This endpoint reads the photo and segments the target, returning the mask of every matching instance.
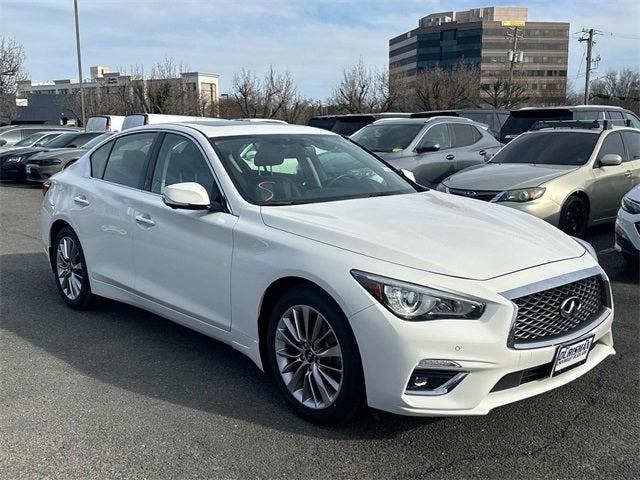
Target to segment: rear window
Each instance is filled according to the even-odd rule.
[[[146,116],[141,114],[137,115],[129,115],[125,117],[122,127],[122,130],[142,126],[146,124]]]
[[[377,152],[391,152],[405,150],[425,125],[421,124],[383,124],[370,124],[352,135],[351,139],[359,144],[372,151]]]
[[[337,118],[311,118],[308,123],[308,126],[319,128],[327,130],[331,130],[337,121]]]
[[[591,155],[599,137],[597,133],[584,132],[550,131],[548,132],[536,132],[520,136],[505,146],[491,159],[490,163],[507,163],[563,165],[573,165],[577,166],[586,164]]]
[[[349,119],[338,119],[334,125],[332,131],[338,134],[342,135],[349,136],[353,134],[362,128],[372,123],[375,119],[372,117],[370,118],[353,120]]]

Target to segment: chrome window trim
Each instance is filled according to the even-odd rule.
[[[596,328],[602,323],[611,315],[613,308],[610,284],[602,269],[598,265],[590,268],[568,273],[547,279],[500,293],[504,297],[511,300],[542,291],[554,288],[590,277],[597,275],[601,277],[605,293],[605,305],[603,309],[596,318],[579,329],[558,337],[547,340],[542,340],[535,342],[516,344],[514,340],[514,329],[518,314],[518,307],[512,300],[513,312],[510,324],[507,342],[507,347],[516,350],[525,350],[542,348],[552,346],[556,346],[581,337]]]
[[[453,377],[442,385],[436,389],[423,391],[409,391],[405,390],[405,395],[416,396],[439,396],[447,394],[455,388],[468,374],[467,372],[460,372]]]

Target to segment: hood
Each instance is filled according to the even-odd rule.
[[[61,159],[72,158],[78,158],[82,156],[86,151],[85,149],[77,148],[61,148],[57,149],[46,149],[37,153],[30,158],[35,159],[40,159],[57,158]]]
[[[4,151],[0,152],[0,157],[9,157],[13,156],[29,154],[29,155],[43,150],[43,148],[39,147],[17,147],[12,149],[8,151]]]
[[[449,177],[441,183],[451,188],[497,191],[536,187],[553,179],[580,168],[576,166],[554,165],[546,165],[506,163],[489,163],[468,168]]]
[[[581,256],[585,251],[582,246],[551,225],[530,215],[506,207],[433,191],[420,193],[300,205],[261,207],[261,214],[266,225],[346,250],[396,264],[444,275],[480,280],[492,278],[538,265]]]

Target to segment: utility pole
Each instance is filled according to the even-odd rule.
[[[508,52],[509,70],[509,85],[513,84],[513,79],[514,71],[516,64],[522,62],[524,57],[524,52],[518,50],[518,39],[523,37],[523,32],[519,31],[519,26],[516,25],[513,30],[513,33],[510,31],[505,34],[506,38],[512,38],[512,49]]]
[[[77,55],[78,71],[79,79],[80,95],[81,107],[81,118],[82,126],[86,128],[85,121],[85,108],[84,91],[83,82],[82,67],[81,58],[80,39],[79,26],[78,5],[77,0],[74,0],[75,22],[76,39]]]
[[[579,39],[580,43],[581,42],[587,41],[586,64],[585,80],[584,99],[584,104],[587,105],[589,104],[590,89],[590,74],[593,69],[592,63],[593,63],[592,57],[594,41],[594,34],[601,33],[591,28],[589,29],[583,29],[582,32],[587,35]],[[596,62],[600,59],[598,55]]]

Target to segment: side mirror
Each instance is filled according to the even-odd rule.
[[[400,169],[401,173],[408,179],[415,183],[416,183],[416,180],[414,174],[410,170],[404,169]]]
[[[622,159],[621,155],[617,154],[605,154],[599,161],[600,165],[603,166],[616,166],[621,164],[622,163]]]
[[[208,193],[202,185],[194,182],[186,182],[165,186],[163,194],[163,200],[165,204],[174,209],[207,210],[210,208],[211,204]]]
[[[416,149],[416,153],[420,153],[433,152],[440,150],[440,145],[436,143],[428,142],[425,143],[421,145],[419,145]]]
[[[4,139],[0,139],[0,146],[3,146],[7,144],[7,141]]]

